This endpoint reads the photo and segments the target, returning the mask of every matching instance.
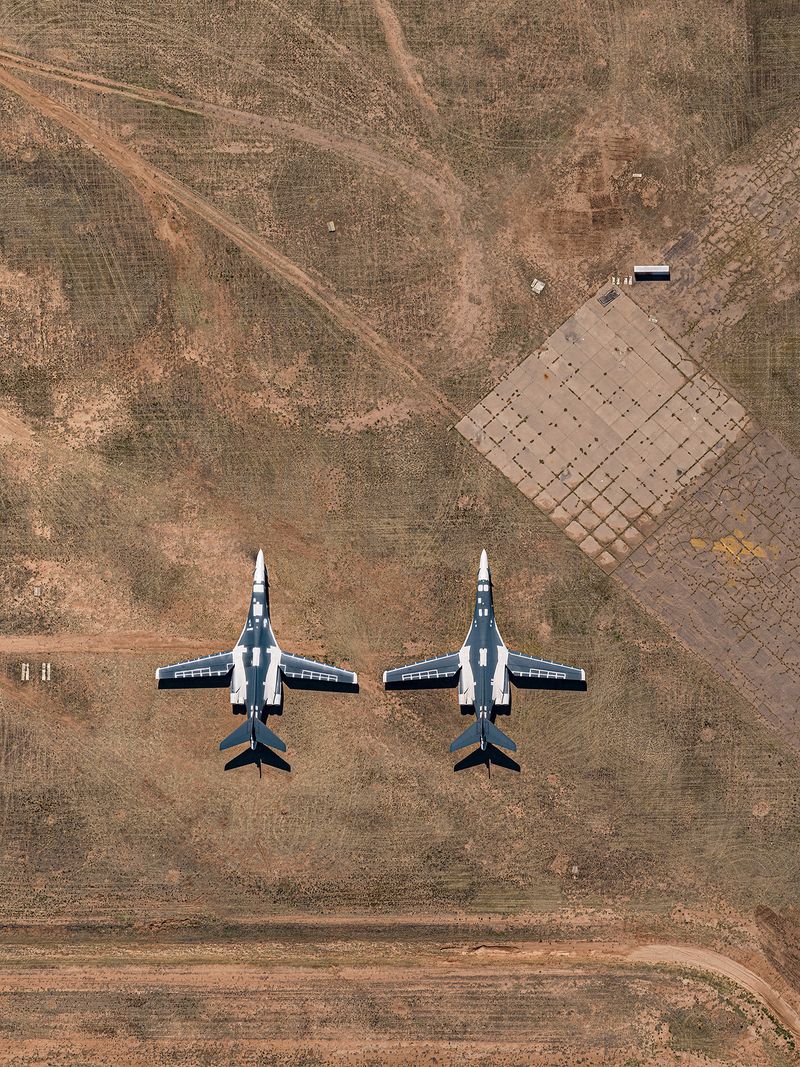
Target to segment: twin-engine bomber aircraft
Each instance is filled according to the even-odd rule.
[[[517,687],[586,691],[585,670],[542,660],[507,649],[496,625],[492,596],[492,582],[485,549],[480,558],[475,609],[470,629],[461,650],[384,672],[385,689],[419,689],[458,686],[459,703],[464,710],[471,708],[476,719],[450,746],[451,752],[476,744],[480,746],[457,764],[454,769],[460,770],[474,765],[495,763],[519,771],[519,765],[494,746],[516,751],[516,744],[496,726],[494,720],[497,708],[510,715],[511,703],[511,681]]]
[[[271,749],[286,752],[286,745],[264,722],[268,714],[281,714],[284,683],[291,688],[358,692],[358,681],[355,673],[283,652],[276,641],[270,622],[268,585],[263,553],[259,550],[254,573],[251,603],[246,623],[238,642],[233,650],[159,668],[155,673],[159,688],[230,687],[230,702],[248,716],[220,745],[221,750],[247,743],[247,748],[227,763],[225,770],[251,763],[263,763],[288,771],[291,766]]]

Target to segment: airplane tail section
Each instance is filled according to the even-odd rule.
[[[263,745],[276,749],[282,752],[286,752],[286,744],[271,730],[259,719],[255,719],[255,733],[257,741]]]
[[[515,742],[506,735],[493,723],[487,719],[484,724],[484,733],[487,741],[496,746],[515,752],[517,748]]]
[[[246,719],[220,743],[219,748],[223,750],[243,744],[249,744],[250,740],[250,724],[248,719]]]
[[[278,750],[282,752],[286,752],[286,744],[257,717],[254,723],[256,741],[261,744]],[[251,738],[251,719],[246,719],[220,743],[220,750],[245,744],[250,744]]]
[[[455,764],[453,770],[456,772],[483,765],[490,771],[492,765],[519,773],[521,768],[519,764],[504,752],[489,743],[485,750],[475,749]]]
[[[255,750],[248,747],[242,750],[224,765],[224,771],[234,770],[247,765],[257,765],[260,775],[262,765],[286,772],[291,772],[291,765],[271,749],[257,743]]]
[[[452,742],[450,746],[450,751],[454,752],[460,749],[480,742],[481,738],[480,723],[476,720]]]
[[[464,732],[451,743],[450,750],[452,752],[481,742],[482,738],[490,744],[516,752],[516,744],[488,719],[474,721]]]

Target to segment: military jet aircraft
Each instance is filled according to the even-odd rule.
[[[516,744],[495,725],[497,710],[511,714],[511,683],[520,688],[538,688],[586,691],[585,672],[581,669],[534,658],[508,649],[497,628],[493,605],[491,576],[485,549],[480,557],[475,608],[471,627],[460,650],[384,672],[384,685],[387,690],[458,687],[459,704],[465,714],[469,708],[474,712],[475,720],[450,746],[451,753],[474,744],[480,747],[455,766],[456,770],[482,763],[494,763],[519,771],[519,764],[497,749],[516,751]]]
[[[281,714],[284,684],[291,688],[358,692],[358,681],[355,673],[283,652],[279,646],[271,627],[267,576],[263,553],[259,549],[254,572],[251,602],[246,622],[238,642],[232,650],[158,668],[156,675],[159,689],[172,688],[230,687],[230,702],[237,712],[246,714],[247,718],[220,743],[220,750],[243,744],[250,746],[226,764],[226,770],[249,763],[265,763],[288,771],[291,767],[271,749],[286,752],[286,745],[265,723],[268,714]]]

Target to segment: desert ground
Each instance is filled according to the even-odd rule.
[[[0,1064],[768,1064],[796,1064],[800,1039],[800,766],[797,488],[800,484],[800,138],[800,8],[791,0],[600,0],[439,4],[410,0],[158,0],[31,0],[0,5]],[[537,377],[504,394],[525,361],[589,351],[570,323],[614,277],[669,254],[674,278],[666,287],[625,289],[617,301],[671,344],[696,472],[675,463],[669,484],[640,478],[641,508],[605,551],[594,495],[564,519],[533,473],[463,427],[476,412],[522,411],[497,442],[536,422]],[[453,772],[448,743],[464,728],[452,692],[384,693],[382,670],[462,644],[482,548],[492,563],[497,617],[508,646],[587,669],[588,693],[518,693],[503,727],[518,742],[521,772]],[[359,696],[288,692],[279,726],[292,771],[224,770],[218,742],[235,725],[225,691],[158,692],[157,665],[232,647],[242,624],[257,549],[269,565],[273,625],[284,648],[359,671]],[[661,356],[638,334],[645,375]],[[736,418],[703,438],[721,411]]]

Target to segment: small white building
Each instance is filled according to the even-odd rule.
[[[634,279],[636,282],[647,281],[659,281],[666,282],[670,281],[670,266],[667,264],[653,265],[634,265]]]

